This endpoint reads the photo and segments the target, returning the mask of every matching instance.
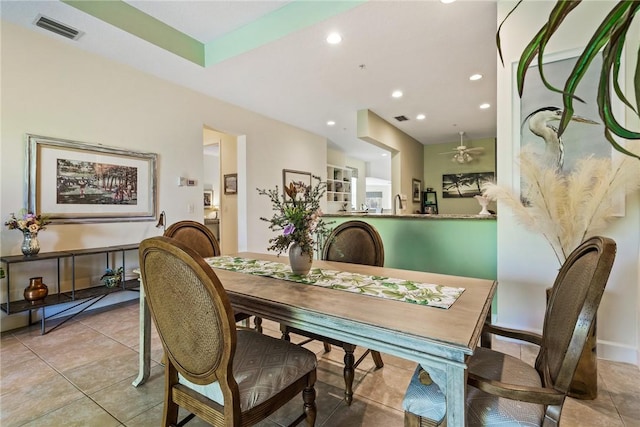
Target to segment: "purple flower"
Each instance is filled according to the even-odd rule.
[[[286,226],[285,227],[283,232],[284,236],[288,236],[292,234],[295,230],[295,226],[293,224],[289,224]]]

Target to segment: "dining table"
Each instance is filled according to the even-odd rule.
[[[338,272],[383,280],[384,286],[395,286],[399,278],[405,284],[426,284],[437,289],[459,289],[453,302],[446,308],[427,304],[417,298],[387,298],[382,295],[373,295],[357,283],[349,292],[342,286],[317,286],[313,284],[283,279],[281,275],[268,276],[212,267],[225,289],[233,309],[319,335],[416,362],[429,372],[446,397],[446,418],[448,427],[465,426],[466,362],[479,344],[484,323],[491,313],[491,305],[498,283],[493,280],[330,261],[314,260],[312,269],[317,272]],[[141,280],[140,293],[140,346],[139,375],[132,384],[139,387],[150,375],[150,339],[151,316],[145,300],[144,285]],[[287,265],[289,258],[268,254],[245,252],[232,255],[235,259],[265,261]],[[210,266],[216,264],[215,259],[205,259]]]

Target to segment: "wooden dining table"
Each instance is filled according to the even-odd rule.
[[[268,277],[247,274],[216,268],[215,272],[224,286],[234,310],[251,314],[299,329],[416,362],[428,371],[446,396],[447,424],[451,427],[465,426],[466,361],[479,344],[483,323],[490,313],[491,303],[498,283],[492,280],[327,261],[314,260],[313,267],[323,269],[410,280],[414,282],[464,288],[463,292],[448,309],[423,305]],[[132,385],[139,386],[148,378],[150,371],[150,317],[142,284],[140,291],[140,373]],[[288,257],[246,252],[234,256],[252,259],[288,263]]]

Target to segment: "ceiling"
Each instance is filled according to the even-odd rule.
[[[48,36],[214,97],[326,137],[331,147],[345,151],[349,156],[366,160],[379,159],[382,150],[356,138],[357,110],[369,109],[424,144],[451,142],[452,148],[460,142],[459,131],[465,131],[465,140],[496,137],[496,1],[458,1],[447,5],[437,1],[227,1],[135,1],[121,2],[0,1],[2,19],[16,23]],[[40,14],[84,32],[78,40],[72,41],[35,26],[33,21]],[[332,30],[342,34],[342,44],[330,45],[325,40]],[[398,99],[390,97],[393,90],[403,90],[404,96]],[[178,40],[185,48],[170,49],[171,40]],[[482,80],[470,81],[469,75],[482,73]],[[410,120],[400,122],[393,118],[402,114]],[[419,112],[427,116],[423,121],[415,119]],[[491,108],[480,110],[481,103],[489,103]],[[89,5],[94,6],[92,10],[79,10]],[[334,126],[326,125],[329,120],[336,121]]]

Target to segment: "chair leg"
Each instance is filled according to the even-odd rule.
[[[254,317],[254,322],[255,328],[254,328],[257,332],[261,333],[263,332],[262,325],[262,318],[257,316]]]
[[[381,356],[379,352],[377,351],[371,350],[371,355],[374,361],[375,366],[379,369],[385,366],[384,365],[384,364]]]
[[[327,341],[323,342],[324,347],[324,351],[326,352],[330,352],[331,350],[331,343],[330,345]]]
[[[355,346],[347,343],[343,343],[343,348],[345,352],[344,358],[344,362],[345,398],[347,405],[351,405],[353,398],[353,391],[352,389],[354,377],[354,365],[355,359],[354,354]]]
[[[312,427],[316,424],[315,423],[317,412],[315,401],[316,395],[315,389],[312,385],[306,387],[303,391],[304,411],[306,415],[306,420],[307,426]]]

